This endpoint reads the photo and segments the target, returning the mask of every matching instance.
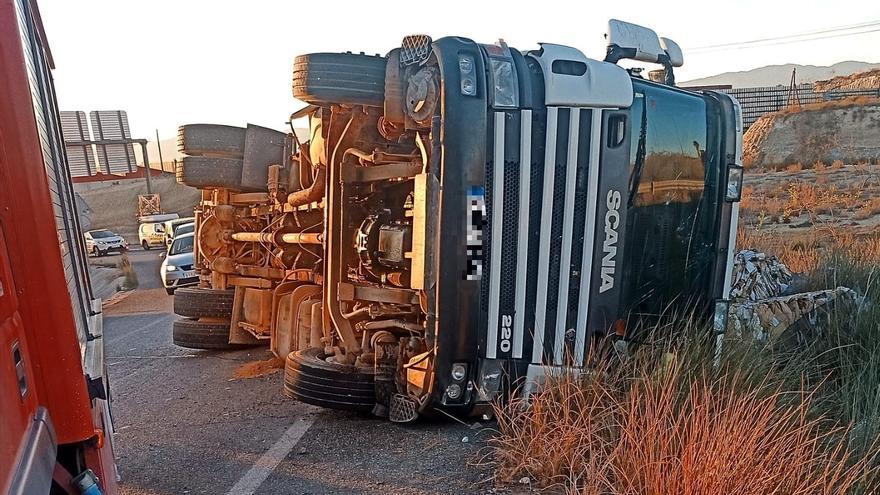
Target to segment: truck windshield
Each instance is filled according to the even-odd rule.
[[[714,256],[715,228],[718,196],[712,192],[717,188],[718,153],[707,115],[707,104],[701,96],[634,80],[636,96],[631,112],[635,128],[631,145],[631,208],[627,220],[628,238],[624,266],[623,307],[640,314],[658,314],[675,298],[698,298],[708,293]]]
[[[186,253],[193,252],[193,244],[194,236],[187,236],[180,238],[176,239],[172,244],[169,250],[169,255],[176,255]]]

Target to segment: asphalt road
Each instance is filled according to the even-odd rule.
[[[176,347],[171,342],[172,297],[166,295],[158,277],[160,256],[156,250],[128,253],[139,279],[139,288],[104,309],[105,354],[109,370],[115,431],[114,443],[121,480],[121,494],[353,494],[494,493],[488,468],[476,466],[485,451],[486,429],[451,422],[419,422],[413,425],[398,425],[374,418],[319,409],[282,396],[282,372],[250,379],[232,379],[234,371],[245,363],[271,358],[264,348],[227,352],[199,351]]]

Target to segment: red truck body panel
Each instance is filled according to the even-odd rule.
[[[22,463],[26,461],[36,418],[44,413],[57,450],[64,446],[75,451],[102,479],[104,493],[115,493],[116,473],[109,442],[110,431],[104,432],[107,408],[101,399],[90,396],[84,361],[86,342],[100,338],[90,334],[86,322],[93,317],[85,265],[78,253],[82,244],[75,213],[60,197],[72,198],[72,187],[67,169],[51,75],[52,61],[34,0],[0,0],[0,176],[0,352],[0,493],[6,493],[22,475]],[[70,295],[72,286],[78,287],[77,298]],[[75,267],[68,260],[79,260]]]

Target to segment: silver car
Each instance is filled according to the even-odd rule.
[[[167,293],[172,296],[176,288],[198,284],[198,274],[193,265],[194,261],[193,251],[194,243],[194,234],[190,233],[181,235],[175,238],[170,247],[160,267],[160,276]]]
[[[117,252],[122,253],[127,249],[128,245],[123,237],[111,231],[104,229],[88,231],[84,233],[85,246],[88,253],[99,257],[111,252]]]

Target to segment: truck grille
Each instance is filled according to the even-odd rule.
[[[589,199],[589,175],[592,133],[592,110],[550,107],[546,111],[495,112],[489,135],[490,158],[487,164],[486,185],[487,226],[484,230],[485,273],[481,283],[481,300],[487,324],[484,355],[488,358],[531,358],[532,363],[561,364],[567,356],[582,356],[587,328],[578,328],[578,311],[586,311],[581,294],[582,283],[590,280],[581,276],[586,253],[592,254],[593,228],[587,229],[588,207],[596,198]]]

